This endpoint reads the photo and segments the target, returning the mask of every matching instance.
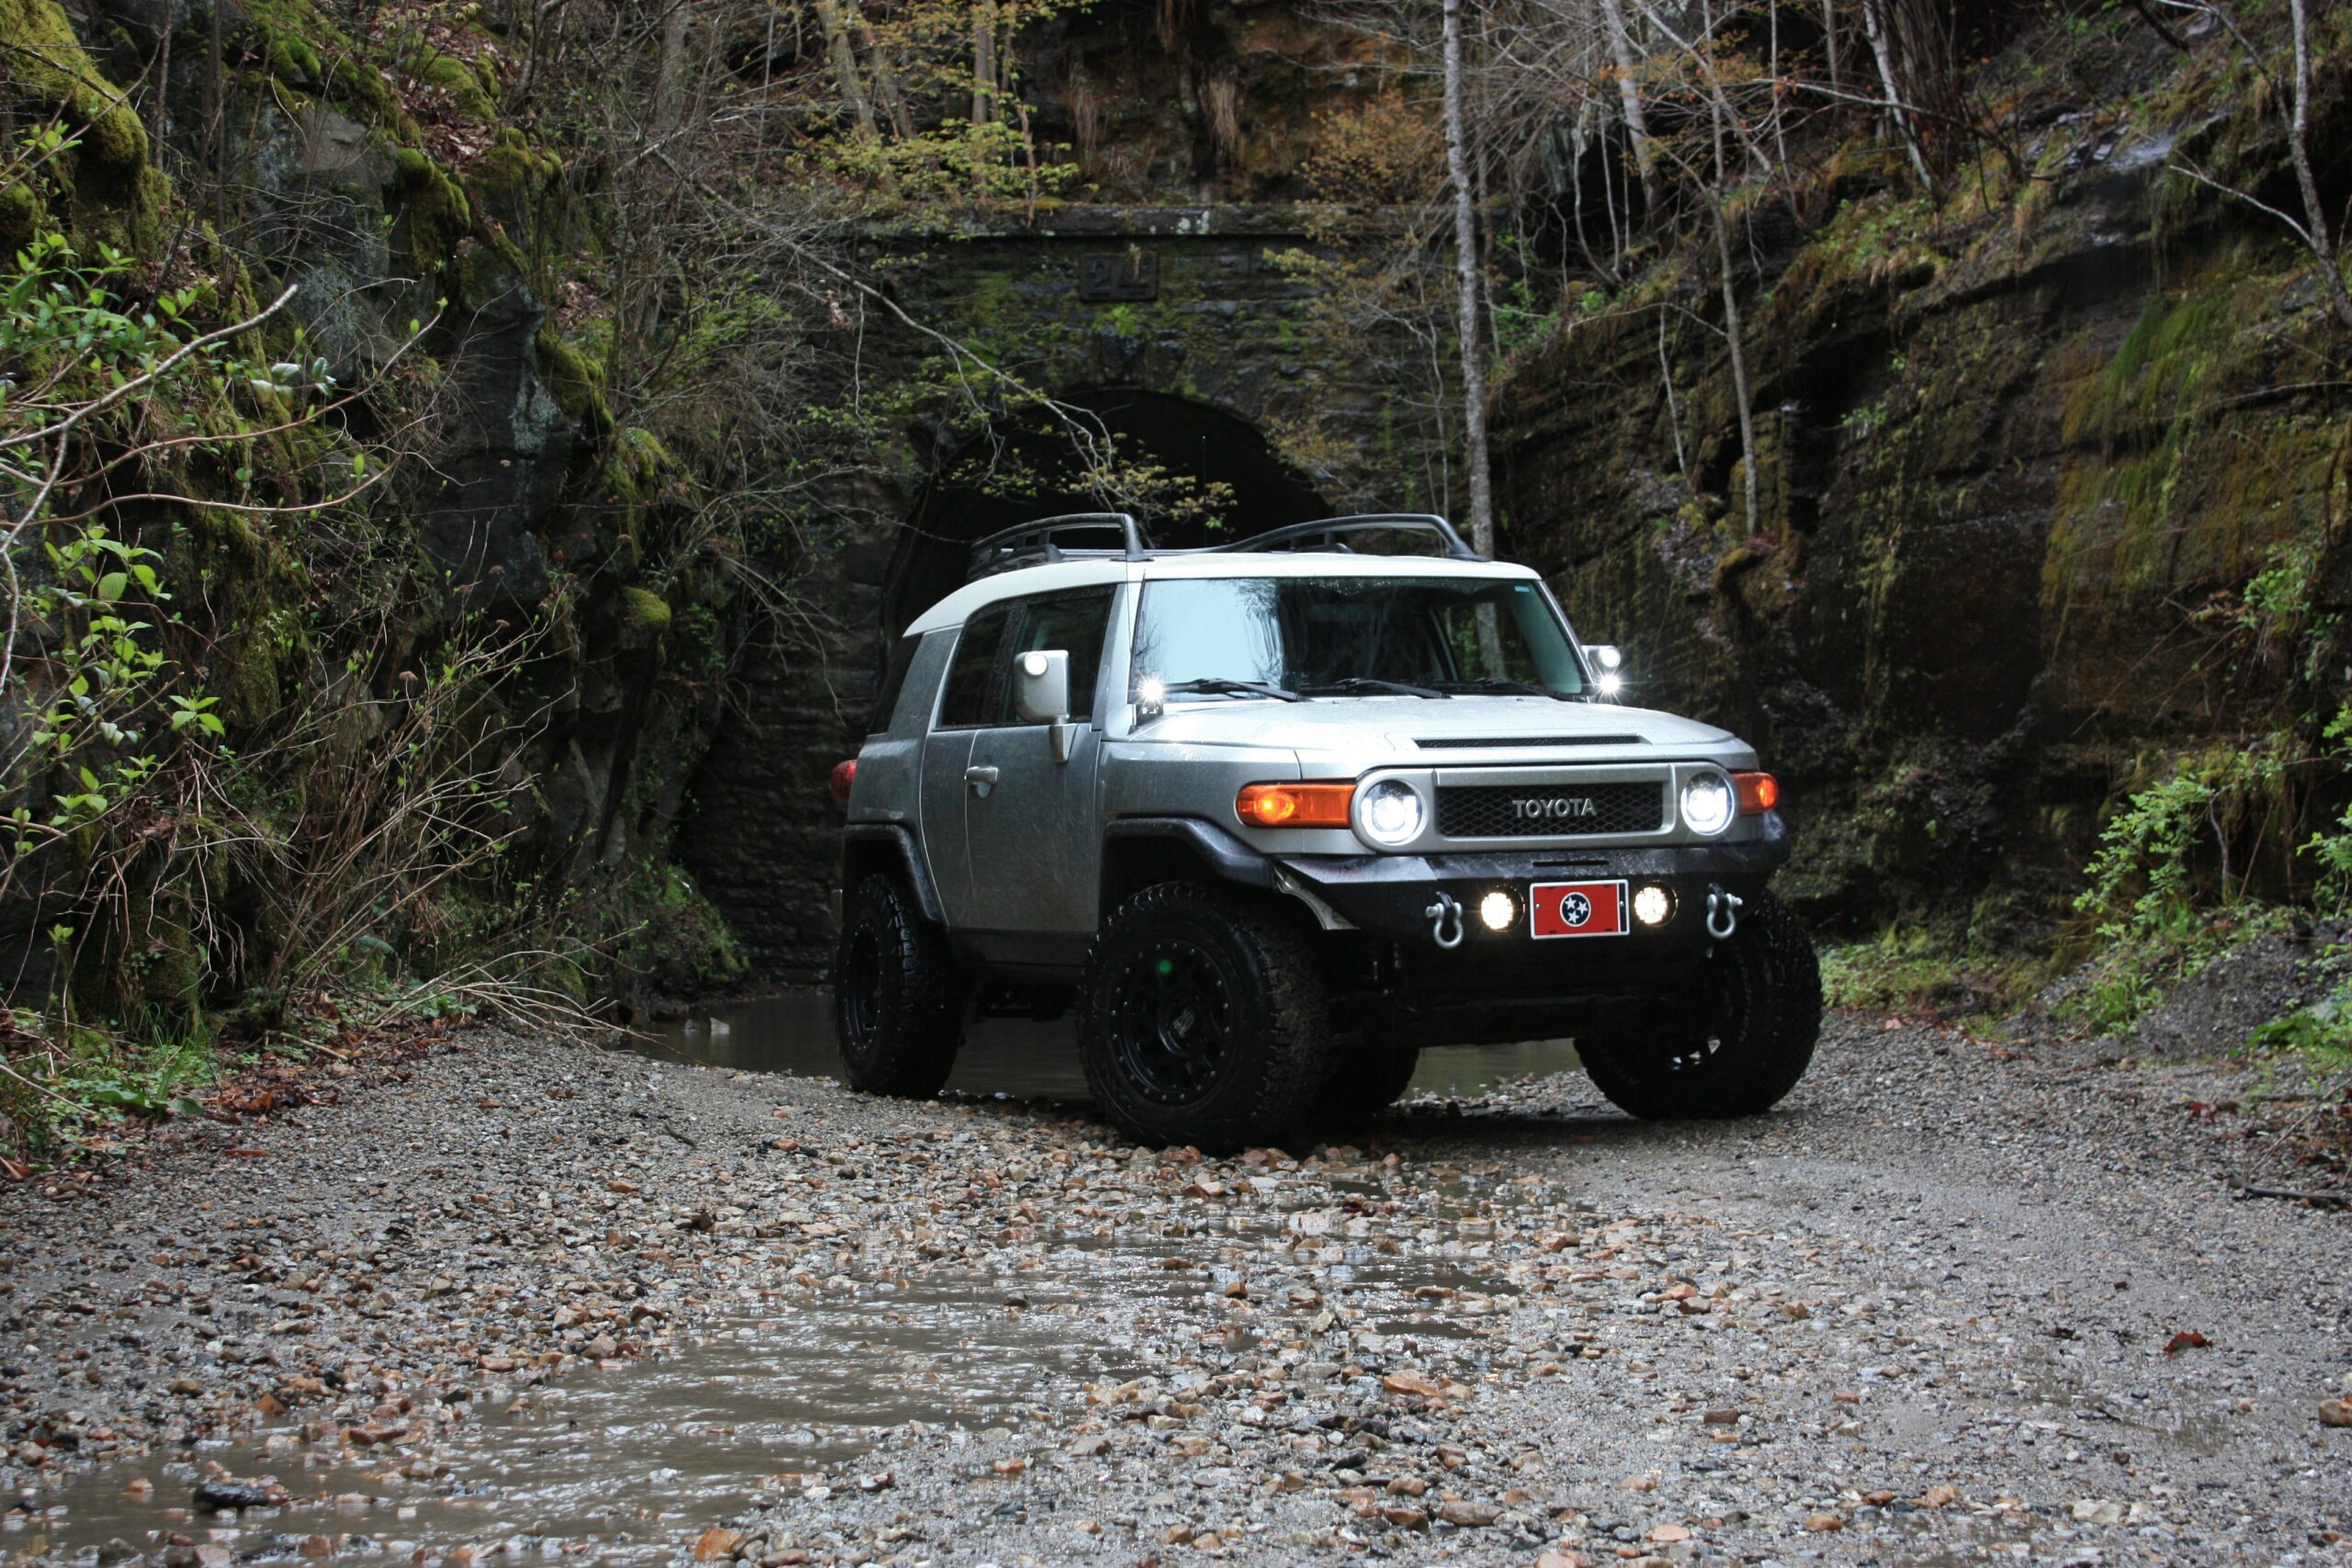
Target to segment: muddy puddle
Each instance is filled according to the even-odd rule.
[[[334,1430],[289,1428],[96,1469],[36,1498],[44,1511],[0,1541],[0,1555],[16,1556],[42,1536],[57,1554],[90,1560],[118,1540],[146,1552],[177,1536],[226,1551],[201,1563],[333,1557],[336,1562],[451,1561],[450,1550],[619,1562],[669,1560],[680,1534],[734,1511],[767,1487],[856,1483],[843,1467],[869,1451],[881,1433],[916,1422],[978,1428],[1033,1418],[1038,1386],[1130,1372],[1110,1346],[1075,1339],[1057,1318],[1009,1309],[987,1280],[934,1278],[859,1289],[778,1294],[757,1310],[733,1303],[658,1360],[583,1370],[537,1387],[488,1382],[471,1398],[370,1419],[378,1445],[356,1449]],[[198,1483],[220,1472],[245,1483],[272,1477],[288,1501],[239,1515],[198,1513],[189,1506]]]
[[[1474,1380],[1515,1293],[1490,1256],[1496,1226],[1517,1200],[1500,1173],[1428,1168],[1400,1180],[1367,1160],[1148,1185],[1115,1213],[1074,1203],[1020,1237],[960,1262],[866,1254],[857,1276],[749,1275],[657,1359],[581,1368],[548,1382],[489,1374],[462,1399],[348,1407],[343,1416],[181,1449],[82,1473],[40,1494],[0,1532],[0,1560],[32,1553],[109,1564],[129,1552],[177,1568],[232,1568],[241,1562],[471,1564],[531,1560],[631,1564],[674,1561],[684,1542],[767,1493],[869,1486],[888,1466],[890,1436],[911,1427],[946,1429],[945,1441],[996,1427],[1058,1433],[1085,1416],[1088,1387],[1149,1382],[1155,1396],[1179,1400],[1238,1358],[1281,1358],[1298,1375],[1329,1379],[1408,1365]],[[283,1503],[217,1514],[192,1506],[198,1484],[219,1476],[274,1483]],[[1316,1337],[1306,1326],[1330,1310],[1346,1314],[1341,1333]]]
[[[783,993],[667,1023],[637,1048],[650,1054],[731,1069],[838,1078],[839,1064],[830,996],[814,989]],[[1087,1102],[1090,1098],[1079,1058],[1074,1024],[1067,1019],[1043,1023],[1021,1020],[992,1020],[972,1026],[946,1089],[951,1095]],[[1442,1047],[1423,1051],[1408,1095],[1470,1098],[1505,1081],[1576,1070],[1578,1065],[1571,1042],[1554,1040],[1496,1047]]]

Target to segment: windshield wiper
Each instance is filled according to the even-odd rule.
[[[1329,692],[1343,693],[1381,692],[1432,699],[1443,699],[1450,694],[1429,687],[1377,678],[1353,676],[1318,682],[1306,688],[1311,694]]]
[[[1534,683],[1498,678],[1484,678],[1474,680],[1450,681],[1439,683],[1450,692],[1470,692],[1497,694],[1517,694],[1544,696],[1562,702],[1574,702],[1583,700],[1580,695],[1562,693],[1548,687]]]
[[[1285,702],[1306,701],[1299,694],[1271,683],[1217,677],[1202,677],[1164,683],[1162,690],[1167,694],[1172,695],[1181,694],[1256,695]]]

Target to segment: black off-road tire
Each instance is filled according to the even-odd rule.
[[[924,1100],[936,1095],[947,1080],[962,1041],[966,987],[941,931],[926,920],[897,879],[879,874],[867,876],[853,892],[845,909],[833,973],[837,1031],[846,1082],[863,1092]]]
[[[1217,1154],[1277,1140],[1306,1117],[1323,1078],[1329,1037],[1326,993],[1309,938],[1294,914],[1209,885],[1179,880],[1138,891],[1106,921],[1091,952],[1081,1006],[1080,1052],[1089,1084],[1102,1111],[1124,1134],[1145,1145],[1192,1145]]]
[[[1817,961],[1810,941],[1793,914],[1768,892],[1749,897],[1731,940],[1714,943],[1708,959],[1714,996],[1713,1017],[1701,1040],[1678,1042],[1670,1037],[1577,1039],[1579,1055],[1591,1080],[1610,1100],[1633,1116],[1649,1120],[1719,1119],[1761,1114],[1795,1087],[1811,1062],[1820,1027],[1822,1006]]]
[[[1313,1112],[1317,1128],[1345,1129],[1362,1125],[1396,1102],[1406,1092],[1418,1064],[1419,1047],[1398,1040],[1388,1031],[1373,1027],[1361,1040],[1342,1042],[1333,1048]]]

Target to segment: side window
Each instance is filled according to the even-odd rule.
[[[980,728],[995,723],[1002,702],[1002,661],[999,657],[1013,606],[1003,603],[978,612],[966,622],[950,663],[936,728]]]
[[[875,696],[866,725],[867,735],[877,735],[888,730],[895,708],[922,641],[920,637],[902,637],[894,646]]]
[[[1093,713],[1095,692],[1114,592],[1111,586],[1037,597],[1024,602],[1024,612],[1012,655],[1039,650],[1062,649],[1069,653],[1069,698],[1072,716],[1082,720]],[[1009,716],[997,722],[1011,723]]]

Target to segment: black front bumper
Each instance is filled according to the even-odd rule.
[[[1475,968],[1570,965],[1591,962],[1632,968],[1686,960],[1707,945],[1708,894],[1716,889],[1751,898],[1791,856],[1787,831],[1777,813],[1769,813],[1760,837],[1737,843],[1587,851],[1570,845],[1527,851],[1419,855],[1297,856],[1277,861],[1282,874],[1353,927]],[[1621,881],[1630,892],[1655,883],[1673,894],[1673,913],[1658,927],[1631,921],[1626,935],[1534,939],[1530,931],[1527,892],[1537,883]],[[1499,932],[1488,930],[1476,916],[1482,899],[1498,889],[1511,894],[1519,912],[1512,926]],[[1429,911],[1442,892],[1461,908],[1461,943],[1448,950],[1436,942],[1438,920]]]

